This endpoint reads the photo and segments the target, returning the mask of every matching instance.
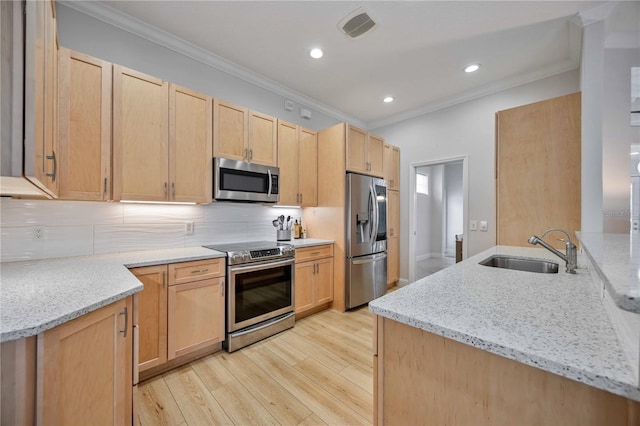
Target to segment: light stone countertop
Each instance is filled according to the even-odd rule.
[[[577,234],[583,250],[587,255],[616,305],[624,310],[640,314],[640,233],[618,234],[578,232]]]
[[[193,247],[88,256],[73,257],[20,262],[9,262],[0,264],[0,342],[5,342],[35,335],[107,305],[142,290],[143,286],[127,268],[225,257],[224,253],[200,247]]]
[[[640,397],[637,380],[626,358],[611,321],[591,282],[591,277],[587,269],[579,268],[576,275],[564,273],[564,262],[546,250],[539,248],[496,246],[448,268],[370,302],[369,309],[375,314],[467,344],[486,351],[638,401]],[[560,264],[559,274],[541,274],[481,266],[477,263],[494,254],[502,254],[550,259]]]
[[[304,239],[293,239],[290,241],[283,241],[289,243],[293,245],[297,248],[309,247],[314,246],[332,244],[335,242],[332,240],[327,240],[311,238]]]

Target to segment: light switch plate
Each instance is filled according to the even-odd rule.
[[[488,225],[487,221],[483,221],[485,220],[481,221],[480,222],[480,231],[486,232],[488,229]]]
[[[472,220],[470,221],[469,230],[472,231],[477,231],[478,225],[476,220]]]
[[[185,235],[193,235],[194,233],[194,222],[185,222]]]

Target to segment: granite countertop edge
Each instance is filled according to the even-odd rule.
[[[640,389],[605,309],[591,282],[592,276],[588,269],[580,268],[577,275],[536,274],[485,267],[477,264],[485,257],[503,254],[517,257],[521,256],[554,259],[552,254],[542,249],[504,246],[495,246],[437,273],[403,287],[369,303],[369,310],[380,316],[475,347],[479,349],[640,402]],[[583,326],[571,319],[573,314],[590,327],[588,333],[571,334],[572,328]],[[586,291],[578,296],[571,291]],[[539,344],[546,339],[550,342],[546,345]],[[515,311],[518,315],[511,314],[507,307]],[[531,303],[533,297],[539,304]]]
[[[594,269],[604,284],[606,289],[616,305],[623,310],[635,313],[640,313],[640,298],[625,294],[618,289],[610,280],[604,272],[600,261],[592,254],[592,250],[589,247],[591,243],[588,239],[589,233],[577,232],[576,233],[581,243],[583,251],[589,259]]]
[[[591,372],[566,365],[535,355],[464,333],[431,323],[424,322],[398,313],[374,306],[369,305],[370,312],[428,332],[433,333],[512,360],[589,385],[636,401],[640,401],[640,389],[632,384],[620,382]]]
[[[200,247],[154,250],[98,255],[23,261],[2,263],[2,285],[0,295],[2,322],[0,326],[0,343],[33,336],[77,318],[141,291],[144,285],[127,270],[133,268],[227,257],[225,253]],[[74,297],[59,290],[66,288],[76,294],[81,293],[77,302],[70,300]]]

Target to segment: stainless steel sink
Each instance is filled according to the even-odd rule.
[[[558,263],[541,259],[518,257],[514,257],[503,255],[494,255],[478,263],[481,265],[500,268],[539,273],[558,273],[559,267]]]

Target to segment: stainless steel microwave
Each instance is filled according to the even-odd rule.
[[[220,201],[231,201],[275,203],[279,201],[279,168],[223,158],[214,158],[213,167],[213,199]]]

